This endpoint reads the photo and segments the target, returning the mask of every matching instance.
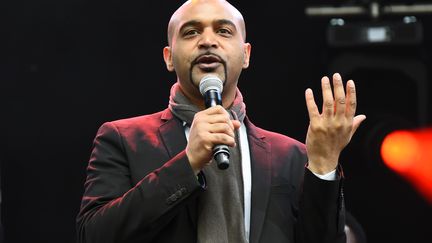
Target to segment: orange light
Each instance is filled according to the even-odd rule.
[[[420,130],[409,131],[405,130],[395,131],[387,135],[384,139],[381,146],[381,155],[384,162],[387,166],[405,178],[432,204],[432,129],[424,129]]]
[[[396,131],[387,135],[383,141],[381,148],[381,155],[383,159],[387,166],[394,170],[398,172],[403,172],[409,170],[409,168],[419,161],[419,145],[417,140],[411,132],[405,131]]]

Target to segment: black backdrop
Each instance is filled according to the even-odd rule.
[[[78,211],[91,144],[98,127],[105,121],[155,112],[166,107],[170,88],[175,80],[174,74],[166,71],[162,56],[162,49],[166,44],[166,26],[172,12],[180,5],[180,1],[96,1],[86,0],[38,1],[18,0],[0,3],[0,25],[1,135],[1,158],[2,220],[6,242],[75,242],[75,217]],[[430,94],[432,85],[419,90],[413,77],[400,70],[407,66],[414,74],[419,66],[431,71],[431,17],[418,17],[425,25],[425,43],[415,47],[398,47],[330,48],[326,46],[325,29],[329,19],[309,19],[304,14],[304,4],[288,1],[240,1],[232,3],[242,11],[247,22],[248,41],[252,43],[251,67],[242,74],[239,86],[244,95],[249,117],[259,126],[286,134],[304,142],[308,121],[303,91],[310,86],[319,94],[319,81],[322,75],[331,75],[333,71],[340,71],[345,79],[354,79],[358,87],[359,113],[365,113],[368,118],[342,156],[346,179],[346,205],[364,228],[370,242],[432,242],[430,231],[431,208],[408,183],[385,167],[376,155],[378,141],[384,130],[408,126],[415,127],[432,124],[431,109],[425,100],[418,103],[418,96]],[[357,62],[369,63],[375,60],[398,63],[387,67],[359,64],[356,69]]]

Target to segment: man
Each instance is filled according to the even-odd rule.
[[[341,177],[341,170],[337,168],[340,151],[347,145],[356,129],[366,116],[355,116],[356,96],[353,81],[347,81],[346,96],[340,74],[333,75],[334,93],[327,77],[322,78],[323,99],[324,103],[322,114],[318,111],[311,89],[305,93],[310,122],[305,145],[281,134],[271,133],[255,126],[247,119],[241,93],[236,87],[241,71],[249,66],[251,45],[245,42],[246,36],[245,23],[240,12],[224,0],[194,0],[184,3],[173,15],[168,26],[168,46],[164,48],[163,55],[168,70],[177,72],[177,82],[173,85],[168,109],[155,114],[105,123],[98,131],[87,171],[88,175],[80,212],[77,218],[78,242],[313,242],[345,242],[343,199]],[[206,109],[198,87],[201,79],[210,73],[223,81],[222,105]],[[212,148],[219,143],[230,146],[230,168],[220,171],[212,160]]]

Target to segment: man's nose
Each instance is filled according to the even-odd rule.
[[[209,29],[202,31],[201,37],[199,41],[199,47],[202,48],[217,48],[218,46],[217,38],[216,33],[215,33],[211,30],[207,30]]]

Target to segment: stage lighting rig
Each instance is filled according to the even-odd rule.
[[[305,14],[310,17],[314,17],[329,18],[329,23],[327,27],[327,40],[329,45],[337,47],[344,46],[375,45],[414,45],[422,43],[423,39],[423,26],[418,16],[432,13],[432,3],[422,3],[396,4],[384,3],[381,1],[363,1],[358,4],[354,4],[351,0],[349,4],[334,6],[328,5],[310,6],[306,6],[305,10]]]

